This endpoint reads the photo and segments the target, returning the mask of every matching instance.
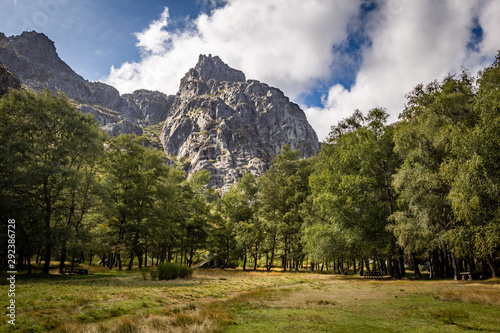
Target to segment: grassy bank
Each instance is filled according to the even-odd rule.
[[[184,280],[160,281],[144,280],[139,271],[103,271],[90,276],[34,276],[18,275],[16,286],[16,327],[9,327],[5,315],[0,327],[2,331],[35,332],[55,331],[64,332],[273,332],[356,332],[361,331],[382,332],[500,332],[500,280],[463,282],[449,281],[375,281],[360,278],[307,273],[245,272],[234,270],[196,270],[192,278]],[[2,286],[4,290],[0,295],[0,303],[7,305],[7,286]]]

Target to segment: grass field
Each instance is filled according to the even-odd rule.
[[[377,281],[351,276],[339,276],[323,274],[270,272],[244,272],[240,270],[196,270],[192,278],[186,280],[158,281],[144,280],[139,271],[109,271],[92,268],[96,275],[88,276],[36,276],[18,275],[16,283],[16,326],[7,324],[8,316],[3,316],[0,330],[7,332],[202,332],[451,332],[500,332],[500,280],[474,281],[383,280]],[[0,300],[6,314],[8,285],[4,285]]]

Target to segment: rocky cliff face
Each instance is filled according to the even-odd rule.
[[[53,42],[46,35],[35,32],[24,32],[18,36],[7,37],[0,32],[0,61],[21,80],[22,84],[31,89],[37,91],[45,89],[55,92],[59,90],[66,94],[69,98],[75,101],[75,106],[82,111],[93,114],[103,129],[114,135],[122,133],[142,134],[142,126],[165,120],[168,109],[161,109],[169,103],[159,104],[158,92],[141,90],[137,99],[141,104],[136,104],[136,100],[127,96],[121,96],[115,88],[106,84],[98,82],[89,82],[77,74],[63,61],[59,57]]]
[[[10,90],[8,89],[19,89],[21,86],[20,80],[16,77],[0,62],[0,97],[5,94]]]
[[[132,94],[121,95],[135,104],[140,111],[139,119],[141,123],[149,125],[157,124],[166,121],[168,111],[171,107],[174,101],[175,97],[174,95],[167,95],[157,91],[151,91],[142,89],[134,91]]]
[[[311,157],[319,148],[319,142],[316,134],[307,121],[304,113],[297,104],[293,103],[279,90],[254,80],[246,80],[243,72],[231,68],[218,57],[200,55],[197,65],[188,71],[181,81],[179,89],[164,125],[161,136],[165,152],[171,156],[185,159],[190,162],[188,173],[192,174],[203,169],[209,170],[212,175],[211,186],[224,190],[237,181],[242,174],[250,172],[258,176],[268,169],[273,158],[278,154],[284,144],[289,144],[294,149],[300,149],[302,157]]]

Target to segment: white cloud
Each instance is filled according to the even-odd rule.
[[[350,1],[330,0],[228,0],[226,4],[188,22],[183,30],[175,31],[168,29],[169,17],[168,8],[143,31],[135,34],[142,56],[141,61],[123,64],[118,68],[113,68],[105,81],[119,89],[122,94],[141,88],[157,90],[172,94],[177,91],[180,80],[187,70],[195,65],[199,54],[216,54],[232,67],[242,70],[248,78],[257,79],[279,88],[293,100],[310,91],[321,80],[328,79],[339,70],[338,64],[346,64],[345,55],[333,52],[332,47],[346,41],[348,24],[358,15],[363,0]],[[378,0],[377,9],[369,13],[364,23],[371,44],[361,49],[363,61],[352,86],[348,91],[340,85],[333,85],[324,99],[324,106],[304,110],[321,140],[327,136],[331,125],[348,116],[357,108],[366,113],[372,107],[386,107],[391,115],[390,121],[394,121],[403,109],[406,95],[419,83],[426,83],[460,71],[462,65],[474,71],[490,63],[500,45],[500,0],[423,0],[419,1],[401,0]],[[479,53],[466,50],[475,18],[484,30],[483,41],[478,45]],[[199,0],[208,3],[220,3],[225,1]]]
[[[479,22],[482,27],[484,31],[484,35],[483,40],[480,46],[483,54],[489,54],[487,55],[496,54],[500,49],[500,1],[490,1],[481,12],[479,18]]]
[[[105,81],[115,86],[122,94],[140,88],[159,90],[171,94],[177,91],[180,80],[187,70],[195,65],[199,54],[212,54],[217,55],[232,67],[242,70],[248,78],[257,79],[280,88],[291,98],[295,98],[309,88],[319,79],[325,78],[330,75],[328,68],[334,59],[331,49],[334,44],[342,42],[346,37],[346,26],[352,16],[356,15],[361,1],[304,0],[229,0],[224,7],[213,10],[209,15],[203,14],[190,23],[185,30],[172,32],[167,31],[169,14],[167,7],[159,19],[151,23],[148,28],[136,35],[142,54],[141,62],[125,63],[118,68],[113,68]]]
[[[160,19],[152,22],[147,29],[139,33],[134,34],[138,40],[137,46],[142,49],[142,50],[146,55],[151,54],[155,55],[160,54],[164,52],[171,37],[170,33],[165,30],[168,25],[169,11],[166,7],[161,15]]]
[[[333,86],[329,92],[324,109],[312,108],[305,111],[321,139],[327,136],[331,125],[352,114],[356,108],[365,113],[370,109],[376,107],[386,107],[391,115],[390,121],[395,121],[404,107],[405,97],[418,83],[426,84],[436,79],[443,79],[446,75],[460,72],[462,65],[475,71],[491,60],[500,44],[500,38],[497,32],[500,31],[500,3],[496,1],[475,1],[459,0],[437,1],[430,0],[401,2],[395,0],[386,2],[382,9],[372,13],[369,33],[372,40],[372,46],[363,50],[364,61],[355,82],[349,91],[338,85]],[[478,17],[484,31],[484,38],[479,53],[472,53],[466,49],[471,36],[470,30],[475,17]]]

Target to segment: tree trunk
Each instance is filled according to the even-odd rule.
[[[401,277],[404,277],[406,274],[404,262],[404,253],[402,249],[400,249],[400,255],[398,260],[400,273]]]
[[[35,262],[38,266],[39,263],[39,259],[41,258],[41,254],[42,248],[40,247],[37,252],[37,256]]]
[[[51,253],[51,247],[50,240],[46,245],[45,256],[45,260],[44,265],[42,271],[42,273],[47,274],[49,274],[50,267]]]
[[[244,248],[244,255],[243,268],[244,272],[246,270],[247,256],[246,245]]]
[[[288,237],[286,234],[285,239],[283,260],[282,262],[283,270],[285,271],[287,270],[287,266],[288,250]]]
[[[474,262],[474,258],[471,254],[471,256],[469,256],[469,268],[471,272],[474,271],[476,271],[475,260]]]
[[[493,279],[494,278],[498,276],[497,271],[497,266],[495,261],[495,257],[492,251],[490,251],[490,254],[486,256],[486,260],[488,265],[490,268],[492,275]]]
[[[270,261],[268,264],[267,270],[270,271],[272,267],[274,258],[275,247],[276,243],[276,235],[274,235],[273,242],[272,250],[271,254]]]
[[[414,253],[412,253],[412,257],[414,268],[414,273],[415,277],[419,277],[420,279],[421,275],[420,270],[419,271],[418,263],[416,257]]]
[[[59,273],[62,274],[63,274],[65,265],[66,255],[66,241],[63,241],[63,242],[61,250],[61,255],[60,262]]]
[[[28,274],[31,275],[32,273],[31,258],[31,256],[29,256],[27,257],[28,265]]]
[[[433,265],[434,267],[433,258],[431,254],[429,254],[429,271],[430,269],[429,279],[432,279],[434,275],[434,270]]]
[[[257,249],[256,252],[254,256],[254,265],[253,270],[256,271],[257,269],[258,258]]]
[[[132,270],[133,262],[135,255],[132,251],[132,255],[131,253],[130,258],[128,266],[128,270]]]
[[[141,269],[143,265],[143,257],[141,252],[140,251],[137,255],[138,259],[139,269]],[[147,259],[146,260],[147,262]]]
[[[453,267],[453,276],[456,281],[459,279],[459,272],[458,261],[453,252],[451,252],[451,256]]]

